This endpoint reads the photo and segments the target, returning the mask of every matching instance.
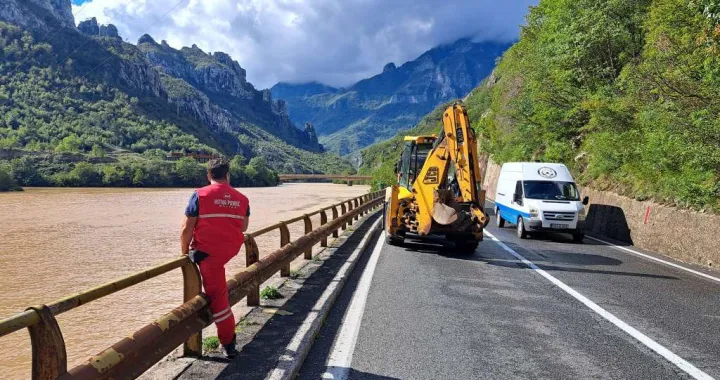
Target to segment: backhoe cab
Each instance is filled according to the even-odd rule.
[[[405,137],[404,149],[396,167],[398,183],[386,189],[386,198],[383,224],[387,234],[388,244],[401,245],[408,233],[422,238],[431,235],[442,235],[455,243],[458,249],[465,252],[474,252],[478,244],[483,238],[483,229],[489,220],[482,210],[485,200],[485,193],[480,187],[481,181],[478,163],[477,145],[474,132],[470,126],[465,107],[458,103],[446,109],[443,115],[443,127],[439,135]]]

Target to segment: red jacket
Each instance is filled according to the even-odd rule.
[[[215,183],[197,190],[199,211],[198,220],[193,233],[192,248],[206,253],[212,256],[221,256],[229,259],[237,254],[245,240],[244,235],[242,231],[244,220],[248,215],[249,203],[248,198],[227,184]]]

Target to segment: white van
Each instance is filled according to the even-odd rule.
[[[575,242],[581,242],[584,237],[585,206],[589,202],[586,196],[581,202],[579,192],[569,171],[565,165],[556,163],[519,162],[521,163],[505,163],[502,167],[496,190],[496,225],[500,228],[504,227],[505,222],[516,224],[518,237],[523,239],[528,237],[528,232],[539,231],[547,231],[566,232],[571,234]]]

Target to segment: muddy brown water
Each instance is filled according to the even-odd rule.
[[[0,320],[34,305],[44,304],[170,260],[179,254],[179,225],[192,189],[28,189],[24,192],[0,194],[0,209],[3,225],[0,235]],[[182,300],[182,278],[180,270],[176,270],[60,315],[58,319],[65,341],[68,354],[68,367],[72,368],[180,304]],[[368,192],[368,187],[327,184],[286,184],[278,187],[238,189],[251,200],[250,231],[255,230]],[[23,330],[0,338],[0,379],[26,379],[30,377],[31,348],[27,332]],[[261,255],[278,248],[279,234],[271,233],[257,239]],[[231,262],[227,269],[228,275],[244,268],[244,249]],[[304,226],[302,222],[290,226],[292,240],[302,235]],[[316,227],[320,222],[317,216],[313,222]]]

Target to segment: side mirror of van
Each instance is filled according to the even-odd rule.
[[[589,197],[587,196],[585,196],[582,200],[582,204],[584,205],[588,205],[589,201]]]
[[[514,193],[513,196],[513,202],[518,203],[516,204],[521,205],[523,204],[522,195],[518,193]]]

